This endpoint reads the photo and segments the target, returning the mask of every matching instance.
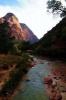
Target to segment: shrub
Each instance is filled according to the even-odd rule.
[[[23,74],[22,70],[20,69],[16,69],[18,70],[13,71],[10,73],[10,77],[9,80],[5,81],[5,82],[2,89],[1,94],[4,95],[5,95],[9,92],[10,93],[13,89],[14,91],[14,87],[15,89],[17,85],[18,85],[19,81],[21,78]]]

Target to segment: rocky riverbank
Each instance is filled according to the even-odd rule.
[[[66,68],[65,67],[66,67],[66,63],[60,61],[53,61],[52,60],[51,61],[47,59],[45,59],[43,60],[43,59],[39,59],[40,58],[34,57],[34,60],[36,63],[32,62],[31,66],[33,66],[34,67],[28,68],[28,72],[27,75],[28,77],[25,76],[24,77],[26,77],[26,80],[24,80],[20,82],[20,85],[16,89],[14,93],[14,94],[11,95],[11,97],[8,98],[8,100],[17,100],[18,97],[18,100],[22,100],[23,99],[23,100],[30,100],[31,97],[31,100],[35,100],[36,99],[36,100],[48,100],[49,99],[49,100],[66,100],[66,81],[65,80],[66,80],[66,74],[65,73],[66,73]],[[30,64],[31,60],[30,59],[28,61]],[[45,91],[47,95],[45,95]],[[47,95],[48,95],[48,99],[47,99]],[[24,81],[24,84],[23,84]],[[42,80],[44,80],[42,81]],[[37,90],[39,90],[37,91]],[[25,97],[24,96],[25,95]],[[34,65],[33,64],[34,64]],[[36,64],[36,65],[35,64]],[[35,65],[35,66],[34,66]],[[44,83],[44,84],[43,83]],[[46,97],[46,98],[45,98]]]
[[[44,84],[46,84],[46,91],[48,95],[50,100],[66,100],[66,63],[63,63],[59,61],[56,61],[53,65],[50,70],[51,74],[43,79]]]
[[[18,89],[18,87],[22,89],[23,86],[22,84],[21,85],[19,83],[23,79],[24,75],[26,75],[26,74],[29,70],[35,64],[33,61],[29,56],[26,55],[24,57],[22,57],[23,60],[21,60],[17,63],[14,68],[13,67],[11,68],[10,66],[9,69],[6,70],[5,71],[3,70],[3,71],[0,71],[1,74],[2,74],[2,72],[6,72],[4,73],[4,76],[6,76],[6,78],[8,78],[8,80],[6,82],[4,81],[5,80],[5,78],[3,79],[3,77],[0,78],[3,79],[2,83],[3,82],[3,85],[1,85],[1,82],[0,83],[1,86],[0,88],[2,89],[0,90],[0,100],[9,100],[10,97],[13,95],[13,94],[16,91],[16,89]],[[9,78],[6,75],[9,75]],[[20,85],[18,86],[18,84]],[[22,78],[21,77],[22,77]],[[18,86],[18,87],[17,86]]]

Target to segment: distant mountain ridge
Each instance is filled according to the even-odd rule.
[[[19,23],[19,21],[17,17],[12,13],[7,13],[4,17],[0,18],[0,23],[4,23],[5,21],[8,22],[8,23],[10,27],[10,35],[15,37],[16,40],[22,40],[29,41],[33,43],[38,41],[38,39],[34,34],[28,27],[27,25],[23,23]]]

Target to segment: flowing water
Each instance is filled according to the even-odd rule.
[[[35,64],[29,71],[25,77],[22,82],[22,85],[24,85],[24,87],[21,91],[21,89],[16,90],[18,91],[17,95],[16,95],[11,99],[14,100],[48,100],[47,93],[46,95],[45,88],[45,84],[43,82],[43,78],[49,75],[50,75],[50,70],[49,72],[51,65],[52,67],[52,65],[51,61],[40,59],[39,59],[36,57],[34,57],[34,61],[36,62],[36,66]]]

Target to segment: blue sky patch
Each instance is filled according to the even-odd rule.
[[[0,0],[0,5],[7,6],[5,5],[14,6],[19,6],[19,2],[16,0]]]
[[[7,6],[5,5],[12,6],[22,6],[23,7],[27,5],[25,4],[30,4],[34,3],[34,0],[0,0],[0,5],[3,6]]]

